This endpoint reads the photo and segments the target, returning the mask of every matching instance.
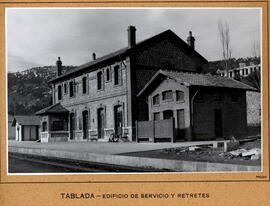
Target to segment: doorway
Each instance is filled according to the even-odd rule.
[[[74,113],[71,113],[70,116],[70,140],[73,140],[75,137],[75,120]]]
[[[83,111],[82,115],[83,117],[83,139],[87,139],[89,136],[89,118],[88,111]]]
[[[114,124],[115,134],[121,136],[122,136],[123,119],[123,107],[120,105],[116,106],[114,108]]]
[[[104,108],[99,108],[97,112],[97,117],[98,123],[97,121],[98,125],[97,125],[98,127],[98,139],[102,139],[104,138],[104,134],[105,120],[105,112]]]
[[[223,135],[222,117],[222,110],[220,109],[215,109],[214,112],[214,118],[215,130],[215,134],[216,138],[221,138]]]

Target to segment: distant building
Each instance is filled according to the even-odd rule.
[[[14,116],[14,118],[12,122],[12,126],[15,127],[15,133],[16,131],[15,140],[18,141],[35,141],[39,139],[39,133],[40,121],[39,117],[35,116]]]
[[[217,73],[221,76],[232,78],[235,78],[237,76],[241,76],[245,77],[249,75],[251,73],[255,71],[261,71],[261,65],[259,64],[256,65],[252,63],[248,66],[244,63],[239,63],[239,67],[238,68],[234,68],[229,70],[219,70],[218,68]]]

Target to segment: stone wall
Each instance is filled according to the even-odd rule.
[[[248,90],[246,95],[247,107],[247,122],[248,126],[260,126],[261,122],[261,93],[257,92],[249,91]]]

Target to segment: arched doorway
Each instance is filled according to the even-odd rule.
[[[98,134],[98,139],[100,139],[104,138],[104,134],[105,122],[105,109],[103,108],[99,108],[97,111],[97,118],[98,122],[97,120]]]
[[[115,134],[121,136],[122,136],[123,119],[123,107],[122,105],[118,105],[114,107],[114,124]]]
[[[83,139],[87,139],[89,136],[89,118],[88,111],[83,111],[82,115],[83,117]]]
[[[69,120],[70,118],[70,140],[73,140],[75,137],[75,119],[74,115],[75,117],[74,113],[71,113],[70,116]]]

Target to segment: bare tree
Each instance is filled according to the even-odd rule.
[[[252,57],[259,58],[260,56],[260,47],[259,40],[256,40],[254,39],[251,50],[251,53]]]
[[[230,46],[230,31],[228,22],[222,22],[221,19],[218,23],[218,27],[220,40],[222,47],[222,54],[224,66],[225,71],[226,70],[228,70],[230,66],[229,63],[229,62],[231,58],[232,50]]]

